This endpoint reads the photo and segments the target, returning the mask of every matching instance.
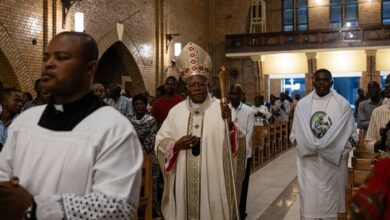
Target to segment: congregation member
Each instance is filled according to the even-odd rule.
[[[133,115],[133,111],[131,99],[121,94],[122,90],[122,89],[120,85],[118,84],[114,84],[114,83],[109,86],[108,98],[106,99],[106,103],[113,107],[126,117],[129,118]]]
[[[291,109],[291,105],[289,101],[285,98],[287,97],[286,93],[282,92],[280,94],[280,99],[275,100],[275,101],[271,108],[271,111],[275,119],[275,121],[288,121],[289,119],[289,113]]]
[[[382,151],[378,156],[378,160],[375,165],[371,174],[366,181],[355,194],[352,200],[351,210],[353,219],[357,220],[376,219],[374,220],[390,219],[390,177],[389,173],[390,161],[390,121],[386,124],[386,128],[381,131],[381,141],[379,149]]]
[[[267,107],[264,103],[264,96],[260,95],[256,95],[254,99],[254,106],[252,106],[252,108],[254,112],[255,122],[255,126],[263,126],[268,125],[272,115],[269,111]]]
[[[176,105],[182,101],[183,101],[183,99],[180,95],[176,94],[177,83],[177,79],[173,76],[170,76],[166,78],[164,86],[164,94],[158,99],[156,101],[153,106],[152,110],[152,114],[153,116],[156,120],[159,126],[161,126],[168,114],[170,110],[171,109]]]
[[[354,115],[357,120],[359,109],[360,103],[368,99],[367,98],[365,95],[365,93],[363,89],[361,88],[360,87],[357,91],[358,95],[358,97],[355,101],[355,110]]]
[[[151,157],[152,165],[152,194],[153,200],[152,204],[153,208],[153,213],[154,217],[161,217],[160,205],[161,207],[161,198],[159,198],[159,194],[162,192],[163,188],[161,181],[159,179],[161,175],[160,169],[156,155],[154,151],[155,140],[158,127],[155,119],[151,115],[147,114],[147,105],[148,101],[146,96],[142,94],[138,94],[133,97],[132,101],[134,113],[130,121],[131,121],[137,133],[139,139],[142,145],[143,153]]]
[[[23,105],[28,102],[33,100],[32,94],[29,92],[24,92],[22,96],[23,104]]]
[[[212,97],[208,92],[207,81],[212,69],[211,59],[205,50],[193,43],[188,43],[178,57],[176,65],[185,82],[188,94],[187,99],[172,108],[157,134],[155,148],[164,177],[164,190],[162,202],[162,212],[165,219],[174,220],[198,219],[207,220],[228,220],[233,218],[235,211],[233,199],[233,191],[230,176],[228,155],[226,144],[228,138],[230,138],[235,168],[235,181],[237,190],[240,189],[244,172],[245,154],[245,135],[231,119],[231,112],[228,105],[221,105],[220,101]],[[229,131],[225,131],[224,118],[228,123]],[[225,133],[229,132],[229,137]],[[240,197],[238,190],[237,196]]]
[[[32,107],[46,104],[48,102],[49,96],[49,95],[42,90],[41,83],[41,79],[37,79],[34,83],[34,89],[36,93],[37,97],[33,100],[25,103],[23,107],[23,110],[26,110]]]
[[[298,153],[297,162],[298,181],[299,185],[300,211],[301,219],[332,219],[336,220],[339,212],[344,212],[344,205],[345,185],[347,181],[348,160],[349,154],[357,140],[357,132],[354,117],[348,101],[331,89],[333,83],[331,73],[325,69],[315,71],[313,85],[315,90],[300,100],[295,110],[292,129],[290,137],[291,142],[295,145]]]
[[[385,85],[384,94],[384,99],[381,106],[378,107],[373,110],[368,128],[365,138],[365,146],[368,151],[372,152],[376,152],[378,149],[380,141],[380,134],[381,130],[385,129],[386,125],[390,119],[390,82],[389,82]]]
[[[92,86],[92,90],[95,95],[99,97],[103,100],[105,99],[105,93],[106,95],[105,89],[103,85],[99,83],[94,83]]]
[[[361,129],[365,132],[367,131],[371,117],[373,110],[382,104],[382,101],[380,97],[380,91],[381,91],[379,83],[375,81],[372,81],[368,83],[367,89],[368,93],[368,98],[370,99],[360,102],[359,107],[357,121],[357,125],[359,129]]]
[[[97,64],[98,54],[98,48],[94,39],[86,33],[74,32],[63,32],[53,37],[43,55],[41,81],[42,89],[50,94],[51,98],[48,104],[31,108],[19,115],[8,129],[8,139],[0,155],[0,207],[1,219],[29,219],[52,220],[89,219],[101,220],[105,219],[126,220],[131,219],[137,211],[141,182],[141,170],[143,162],[142,149],[135,130],[127,119],[92,93],[91,88]]]
[[[245,219],[246,215],[247,196],[248,192],[249,180],[251,172],[252,162],[252,143],[254,124],[254,113],[251,107],[245,104],[240,101],[242,97],[243,92],[242,87],[238,84],[231,86],[229,92],[229,98],[230,102],[229,107],[232,113],[232,120],[238,125],[241,130],[245,131],[246,137],[246,159],[245,174],[244,179],[242,185],[240,201],[239,206],[241,219]]]
[[[21,94],[17,89],[11,88],[8,88],[4,89],[0,97],[0,102],[2,107],[2,111],[0,114],[0,151],[1,151],[6,142],[8,135],[8,128],[12,122],[16,117],[21,112],[23,107],[23,103]]]

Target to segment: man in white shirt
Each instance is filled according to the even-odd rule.
[[[289,113],[291,109],[291,105],[289,101],[286,99],[287,97],[286,93],[282,92],[280,94],[280,99],[275,101],[275,103],[271,108],[272,113],[275,115],[275,121],[288,121],[289,119]]]
[[[245,219],[246,215],[246,205],[248,189],[252,160],[252,140],[254,125],[254,113],[252,108],[241,102],[243,92],[241,86],[238,84],[231,86],[229,92],[229,98],[230,102],[229,106],[232,112],[232,121],[236,122],[241,129],[241,130],[245,131],[246,135],[246,161],[245,176],[242,185],[240,204],[240,215],[241,219]]]
[[[254,103],[255,103],[253,107],[252,105],[252,108],[255,113],[255,126],[263,126],[269,124],[269,121],[272,116],[267,107],[264,103],[264,96],[260,95],[256,96],[255,95]]]
[[[384,95],[385,99],[383,100],[382,105],[378,107],[373,110],[368,128],[365,138],[365,147],[371,152],[375,152],[377,151],[381,141],[381,136],[380,134],[381,130],[384,130],[387,124],[390,120],[390,82],[388,82],[385,86]]]
[[[87,219],[101,220],[105,219],[124,220],[132,219],[137,211],[141,181],[143,158],[142,149],[135,130],[129,121],[114,109],[108,106],[98,97],[92,93],[91,88],[97,64],[98,54],[98,48],[94,39],[86,33],[72,32],[63,32],[53,37],[48,46],[43,56],[41,83],[43,89],[50,94],[51,99],[47,105],[42,105],[30,108],[18,116],[8,129],[8,139],[0,155],[0,212],[1,219],[25,219],[54,220]]]
[[[357,140],[357,132],[354,117],[348,101],[331,89],[333,83],[331,73],[325,69],[315,71],[313,83],[315,90],[300,100],[295,110],[292,129],[290,137],[291,142],[296,145],[298,155],[297,160],[298,180],[300,192],[300,209],[301,219],[332,219],[336,220],[338,213],[344,211],[344,191],[347,178],[347,169],[349,153]]]

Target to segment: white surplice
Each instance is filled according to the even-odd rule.
[[[352,147],[349,140],[352,137],[356,142],[357,138],[357,133],[352,111],[347,101],[333,90],[329,94],[321,98],[313,91],[299,102],[295,111],[292,131],[290,136],[290,140],[297,143],[298,159],[297,157],[298,180],[300,191],[300,212],[302,217],[307,218],[333,218],[337,217],[338,212],[344,212],[344,192],[347,176],[348,154]],[[310,120],[313,114],[320,111],[325,112],[331,121],[331,126],[322,138],[317,138],[311,129],[310,124]]]
[[[252,108],[246,105],[241,102],[237,108],[234,108],[230,103],[229,106],[230,110],[231,108],[232,116],[232,121],[233,121],[238,124],[238,125],[246,134],[246,157],[247,159],[251,157],[252,157],[252,141],[254,126],[254,112]]]
[[[171,109],[167,117],[157,135],[156,142],[156,150],[164,176],[164,190],[162,202],[162,211],[165,219],[174,220],[199,219],[206,220],[227,220],[232,218],[234,210],[232,200],[232,190],[230,182],[226,146],[225,126],[221,116],[220,100],[208,96],[204,103],[195,107],[191,105],[188,98]],[[194,156],[191,149],[179,151],[174,167],[168,171],[165,169],[167,149],[176,141],[187,134],[192,134],[201,138],[200,155]],[[245,133],[238,132],[238,151],[234,157],[238,198],[240,198],[239,192],[244,174],[245,152]]]
[[[54,131],[39,126],[38,122],[46,106],[33,107],[24,112],[13,122],[8,131],[9,137],[0,155],[0,181],[7,181],[14,176],[18,177],[21,185],[27,189],[33,196],[37,204],[37,218],[41,220],[80,219],[108,219],[127,219],[136,213],[141,185],[141,170],[143,162],[142,149],[135,131],[130,122],[112,107],[101,107],[86,117],[70,131]]]

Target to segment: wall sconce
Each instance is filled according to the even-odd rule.
[[[174,56],[176,57],[180,55],[182,47],[182,44],[178,42],[177,41],[174,45]]]
[[[76,11],[75,16],[74,31],[79,32],[84,32],[84,13],[78,12],[77,12]]]
[[[80,2],[83,0],[61,0],[62,8],[62,27],[64,30],[66,22],[66,17],[72,5],[78,1]]]
[[[169,45],[171,41],[172,39],[173,41],[174,37],[181,35],[177,33],[175,34],[166,34],[166,52],[168,51]]]

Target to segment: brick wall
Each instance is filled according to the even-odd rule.
[[[5,88],[6,87],[15,87],[20,88],[16,75],[12,67],[4,53],[0,50],[0,67],[1,65],[0,72],[0,81],[2,81]]]
[[[364,25],[377,24],[381,24],[381,1],[372,1],[370,2],[366,0],[359,0],[358,17],[359,15],[359,25],[366,26]]]

